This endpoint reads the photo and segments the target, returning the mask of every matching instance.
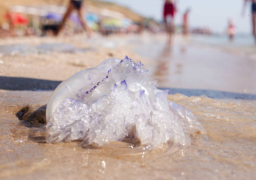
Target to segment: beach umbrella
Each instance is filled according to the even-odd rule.
[[[60,15],[56,13],[49,13],[44,17],[47,19],[53,20],[56,21],[61,21],[62,18],[61,15]]]
[[[91,22],[98,22],[99,19],[97,15],[91,13],[86,15],[85,14],[84,18],[86,21]],[[79,17],[75,14],[72,14],[70,17],[70,20],[77,24],[81,24],[80,23]]]
[[[99,18],[96,14],[90,13],[86,15],[86,20],[92,22],[98,22],[99,20]]]
[[[26,25],[28,24],[28,20],[27,19],[24,15],[16,13],[7,13],[6,15],[6,19],[11,19],[11,20],[14,26],[15,25]]]
[[[108,26],[121,27],[122,25],[122,21],[118,19],[111,18],[103,20],[103,25]]]
[[[14,22],[14,24],[24,24],[24,25],[28,24],[28,21],[26,17],[20,14],[14,14],[13,18]]]
[[[78,25],[81,25],[81,23],[78,16],[75,14],[71,14],[69,18],[71,21]]]
[[[98,28],[99,28],[97,23],[93,22],[88,22],[88,26],[93,30],[98,30]]]

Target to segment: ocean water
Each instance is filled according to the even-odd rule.
[[[240,48],[246,48],[254,47],[255,45],[254,37],[252,35],[246,34],[239,34],[241,35],[236,35],[232,41],[231,41],[227,35],[210,35],[212,36],[204,35],[206,36],[200,35],[193,35],[191,39],[193,41],[191,42],[197,43],[210,45],[219,47],[223,47]]]

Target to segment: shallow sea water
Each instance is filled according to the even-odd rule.
[[[122,147],[114,151],[108,148],[100,149],[85,149],[79,146],[77,142],[56,144],[48,144],[35,142],[28,138],[31,129],[21,125],[20,121],[16,118],[15,113],[23,106],[29,104],[35,107],[45,104],[52,93],[50,92],[8,91],[0,91],[0,101],[1,105],[0,116],[0,139],[1,143],[0,150],[0,179],[91,179],[254,179],[256,166],[256,101],[240,100],[217,100],[204,97],[189,97],[178,94],[169,96],[169,99],[191,110],[203,125],[205,130],[203,135],[193,137],[192,145],[179,149],[172,149],[169,153],[165,153],[160,149],[153,152],[126,155],[122,155]]]

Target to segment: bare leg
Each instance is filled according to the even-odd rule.
[[[15,30],[14,26],[13,17],[11,16],[13,16],[10,12],[7,12],[9,15],[8,21],[9,25],[9,31],[11,36],[15,36],[15,31],[14,28]]]
[[[168,23],[171,23],[167,26],[169,26],[168,28],[169,38],[169,42],[168,40],[170,47],[172,45],[173,37],[174,31],[175,33],[175,27],[173,19],[172,21]]]
[[[168,20],[164,19],[165,27],[166,32],[168,33],[168,26],[167,21]]]
[[[255,44],[256,42],[256,13],[253,13],[252,16],[252,23],[253,29],[253,33],[255,40]]]
[[[186,36],[188,35],[188,25],[189,24],[185,23],[183,25],[183,35]]]
[[[164,20],[165,24],[165,28],[166,32],[169,36],[168,40],[168,44],[171,45],[172,43],[172,32],[173,24],[171,23],[172,24],[168,24],[168,22],[166,18]]]
[[[78,10],[78,16],[81,23],[84,29],[85,30],[86,30],[89,37],[91,37],[92,31],[91,30],[87,25],[87,24],[84,19],[83,15],[84,13],[83,12],[83,8],[82,8]]]
[[[57,35],[55,36],[59,35],[60,32],[63,28],[67,20],[71,13],[74,9],[74,8],[73,4],[70,3],[65,14],[64,15],[61,23],[55,35]]]

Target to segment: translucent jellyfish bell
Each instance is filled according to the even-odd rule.
[[[79,72],[60,84],[54,92],[48,103],[46,115],[47,122],[46,131],[46,139],[48,143],[68,142],[77,140],[82,141],[88,145],[95,144],[99,146],[103,146],[111,142],[119,141],[124,142],[136,143],[148,147],[156,148],[165,143],[171,142],[176,144],[185,145],[190,143],[189,132],[200,130],[201,126],[191,112],[167,99],[168,91],[159,90],[156,86],[156,82],[149,79],[147,75],[147,71],[141,62],[137,63],[127,57],[123,60],[113,58],[106,60],[97,67]]]

